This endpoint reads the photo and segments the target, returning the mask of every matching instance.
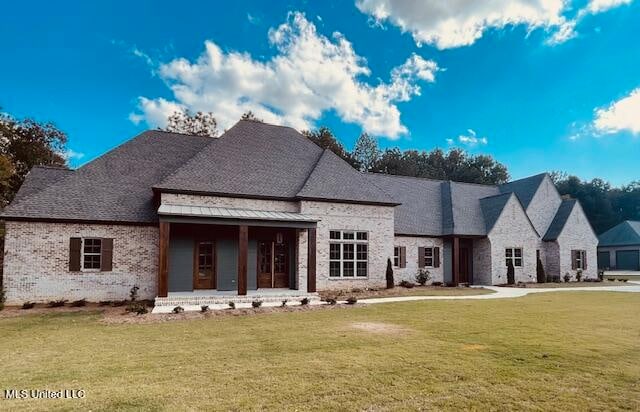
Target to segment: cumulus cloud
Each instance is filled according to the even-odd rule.
[[[598,133],[605,134],[610,134],[622,131],[627,131],[636,135],[640,134],[640,87],[634,90],[628,95],[619,100],[613,102],[607,107],[595,109],[595,118],[593,122],[593,126]]]
[[[174,99],[139,97],[138,112],[129,116],[132,121],[139,121],[142,117],[152,126],[164,126],[168,115],[176,110],[205,111],[213,112],[221,127],[225,128],[235,123],[245,111],[250,110],[259,118],[271,123],[284,124],[300,129],[307,129],[327,111],[334,111],[343,121],[358,124],[369,134],[397,138],[408,131],[401,121],[397,103],[407,101],[421,93],[420,82],[433,82],[439,68],[435,62],[414,54],[390,72],[390,81],[372,85],[364,80],[372,75],[364,58],[356,54],[351,43],[338,31],[329,38],[318,33],[315,26],[300,13],[290,13],[285,23],[269,30],[269,41],[276,50],[275,56],[265,62],[257,60],[247,53],[233,51],[225,52],[214,42],[206,40],[204,53],[194,62],[179,57],[161,66],[156,71],[172,90]]]
[[[569,0],[479,0],[475,1],[461,0],[425,0],[421,1],[405,0],[356,0],[356,6],[362,12],[370,16],[377,25],[388,22],[411,34],[418,45],[425,43],[444,49],[472,45],[489,29],[501,29],[507,26],[524,25],[530,31],[540,28],[553,32],[547,43],[556,44],[566,41],[576,36],[574,29],[578,19],[568,19],[562,14],[572,7]],[[585,9],[592,13],[598,13],[620,5],[629,3],[633,0],[591,0]],[[585,12],[581,10],[577,16],[582,17]]]
[[[447,143],[450,145],[454,145],[456,142],[462,145],[469,147],[474,147],[480,145],[484,145],[488,144],[488,139],[485,137],[479,137],[476,132],[472,129],[467,129],[467,134],[462,134],[457,137],[457,139],[450,138],[446,139]]]

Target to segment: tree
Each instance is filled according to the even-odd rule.
[[[377,141],[366,133],[362,133],[356,142],[352,155],[356,162],[360,171],[367,172],[371,171],[376,163],[378,162],[380,155],[380,151],[377,144]]]
[[[256,117],[253,112],[249,110],[250,111],[245,112],[241,117],[241,120],[246,120],[259,122],[263,123],[264,122],[263,120]]]
[[[22,184],[27,173],[36,165],[49,165],[66,166],[67,162],[63,154],[65,149],[67,138],[66,134],[59,130],[52,122],[40,123],[30,118],[22,119],[17,119],[5,113],[0,113],[0,206],[4,206],[11,201]]]
[[[164,129],[160,128],[158,129],[170,132],[192,135],[212,137],[217,137],[218,133],[217,126],[217,122],[212,112],[198,112],[194,114],[187,110],[183,111],[176,111],[167,118],[167,125]]]
[[[336,138],[329,128],[323,126],[313,131],[309,130],[301,132],[308,138],[321,148],[330,150],[354,167],[358,164],[356,162],[352,156]]]

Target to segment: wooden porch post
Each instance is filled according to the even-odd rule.
[[[311,293],[316,292],[316,228],[308,228],[308,245],[307,274],[307,292]]]
[[[159,255],[158,278],[158,297],[168,297],[168,277],[169,255],[170,224],[169,222],[168,222],[159,222]]]
[[[460,257],[459,244],[459,240],[458,236],[453,238],[452,257],[452,269],[453,285],[457,287],[459,283],[460,271],[460,265],[459,261]]]
[[[247,295],[247,270],[248,248],[248,225],[239,225],[239,239],[238,262],[238,279],[237,283],[238,295]]]

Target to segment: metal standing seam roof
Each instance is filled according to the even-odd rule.
[[[299,222],[317,222],[319,219],[303,214],[290,212],[270,211],[240,209],[209,206],[177,205],[169,204],[162,204],[158,210],[158,215],[170,216],[205,217],[210,218],[237,219]]]

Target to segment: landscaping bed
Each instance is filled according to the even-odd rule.
[[[397,286],[391,289],[360,289],[329,291],[324,291],[318,292],[323,300],[333,298],[343,300],[349,297],[355,297],[359,299],[390,297],[413,296],[457,296],[480,295],[494,293],[492,290],[483,288],[457,287],[435,286],[425,286],[415,285],[409,288],[401,286]]]
[[[619,286],[629,286],[634,285],[623,281],[613,281],[606,280],[597,282],[591,281],[583,281],[579,282],[575,281],[558,283],[554,282],[542,283],[520,283],[512,285],[499,285],[502,287],[534,288],[564,288],[587,287]]]

